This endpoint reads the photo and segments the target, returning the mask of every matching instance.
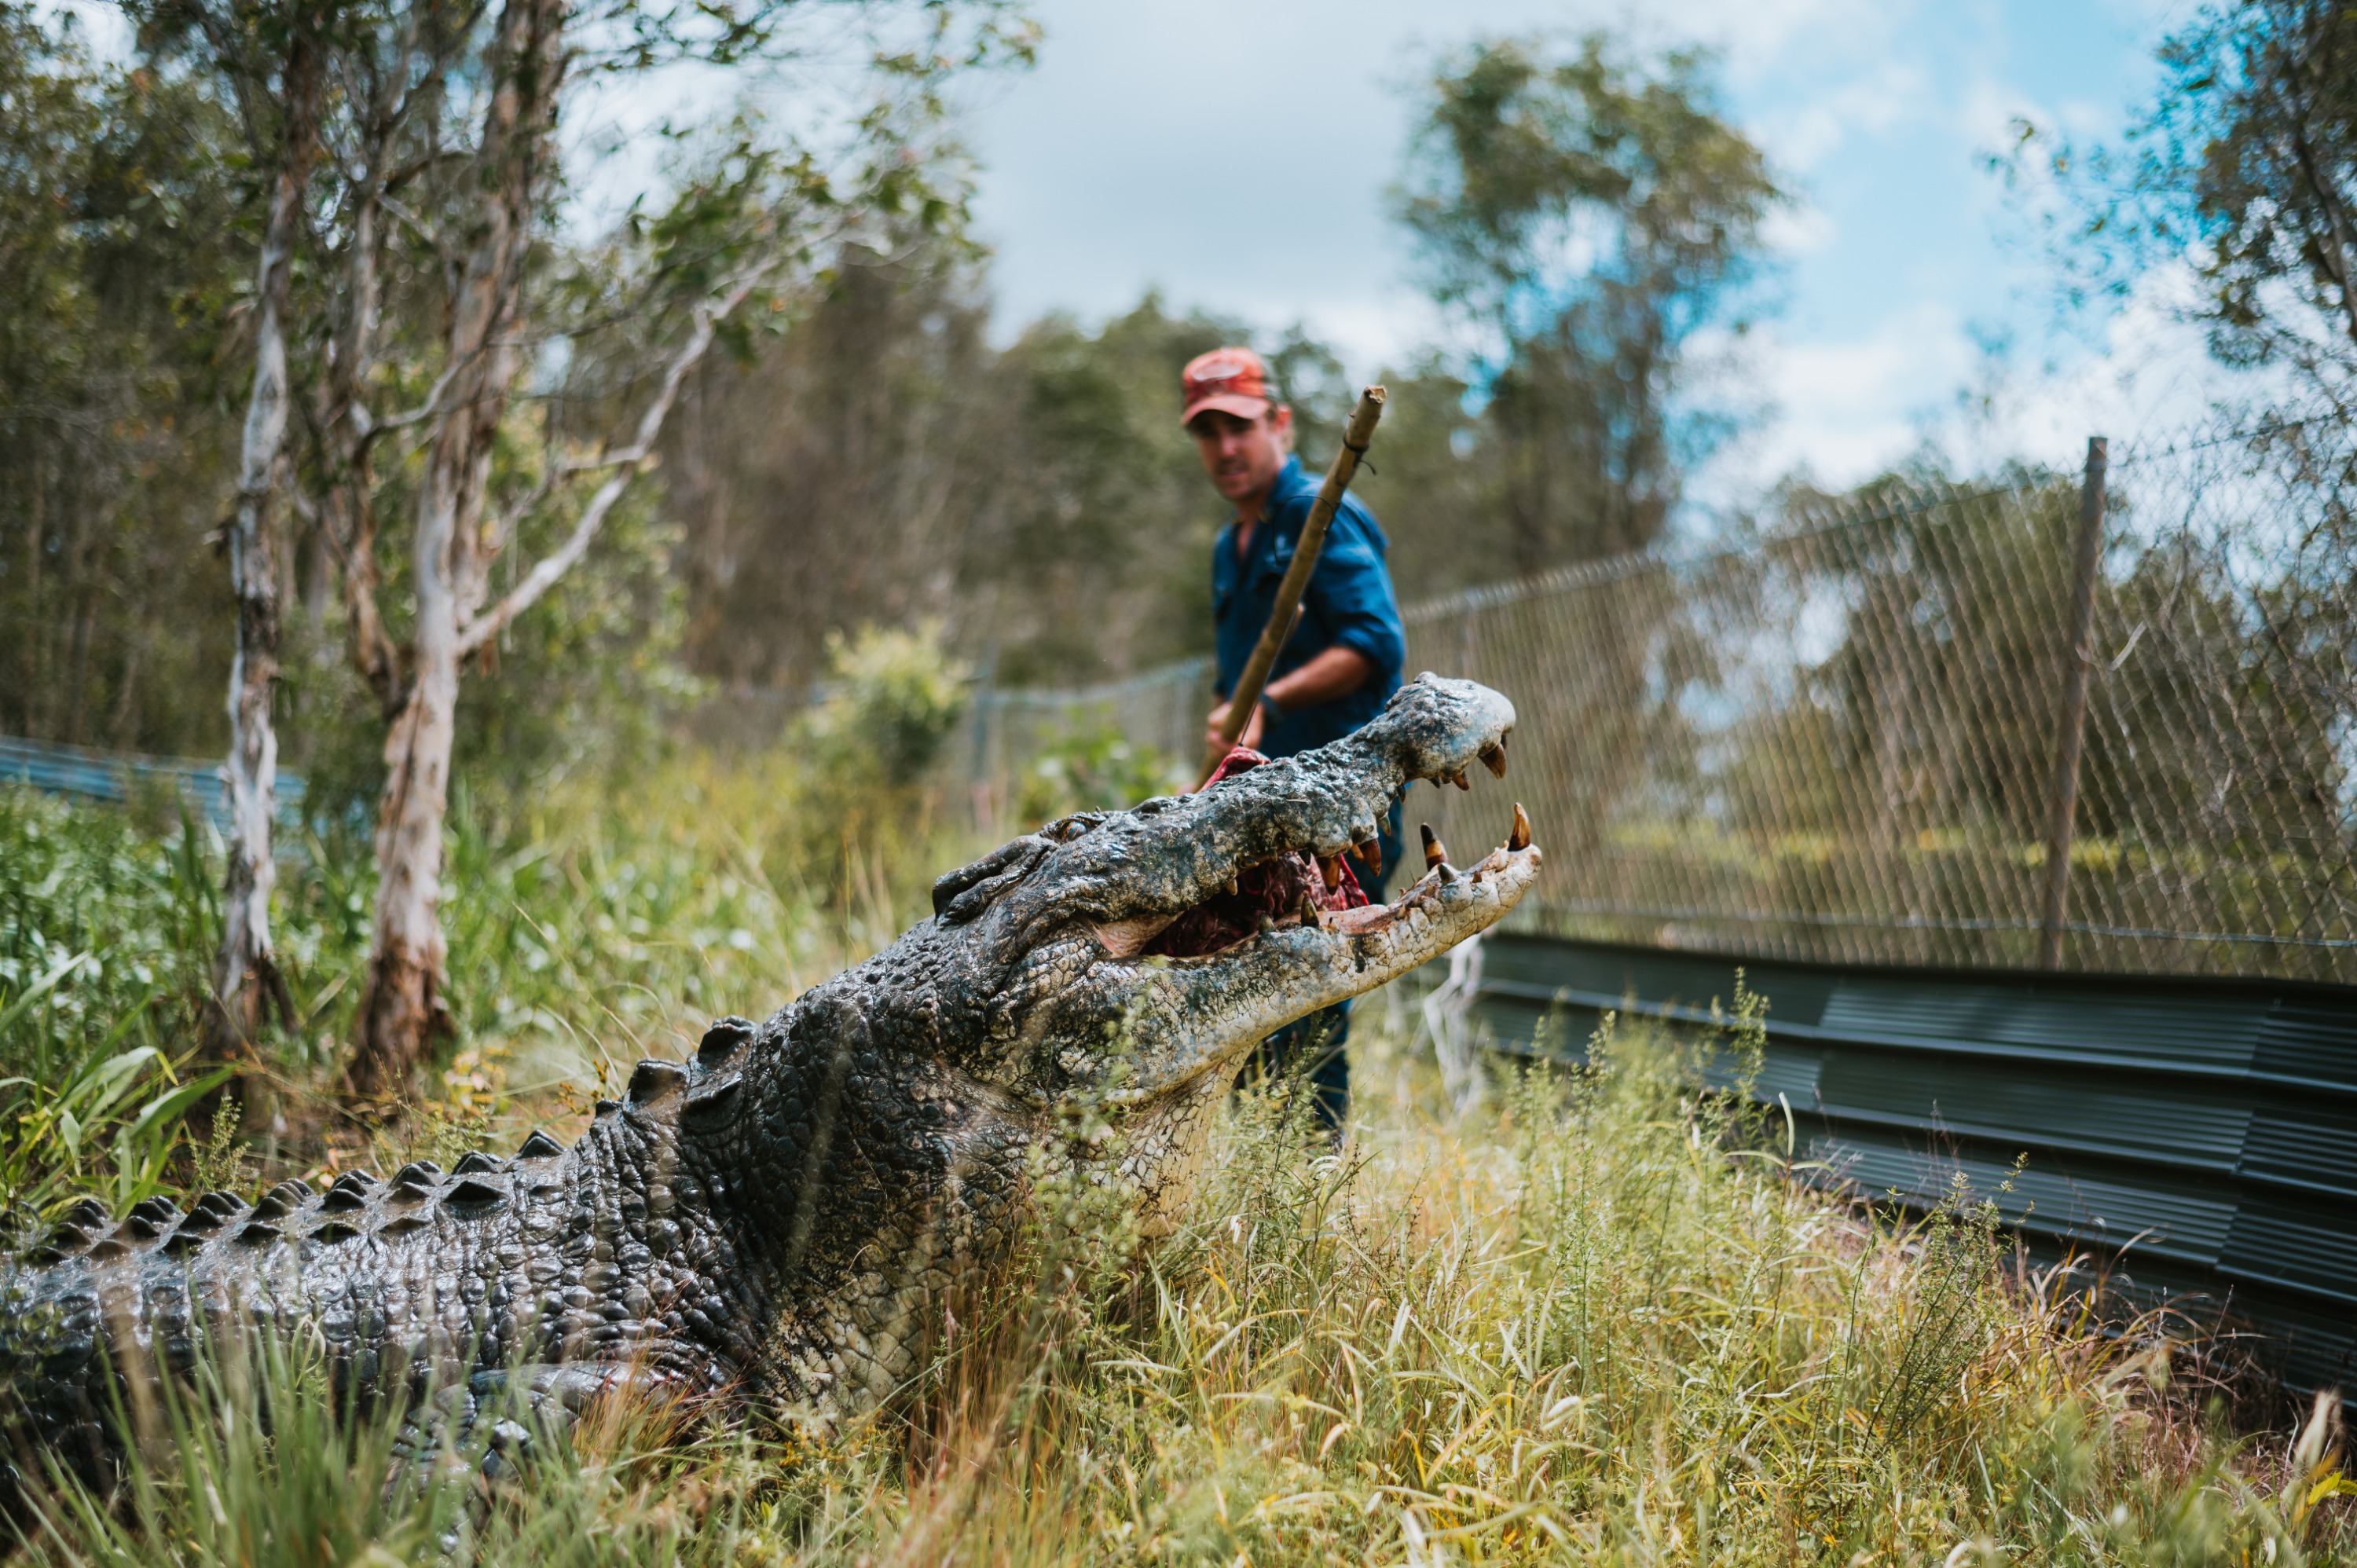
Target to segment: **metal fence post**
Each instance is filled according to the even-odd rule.
[[[2050,794],[2039,968],[2059,969],[2068,903],[2068,880],[2083,751],[2084,721],[2093,661],[2093,618],[2105,505],[2107,444],[2104,436],[2089,437],[2078,519],[2070,628],[2065,647],[2064,685],[2057,729]]]

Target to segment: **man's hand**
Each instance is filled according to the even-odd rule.
[[[1330,702],[1357,690],[1373,677],[1374,668],[1371,661],[1354,650],[1334,646],[1320,652],[1298,669],[1267,683],[1266,695],[1284,711]],[[1256,748],[1264,729],[1265,711],[1257,703],[1236,743]],[[1231,705],[1223,703],[1211,711],[1207,722],[1206,751],[1220,745],[1222,729]]]
[[[1222,730],[1230,710],[1230,703],[1222,703],[1214,708],[1208,716],[1205,736],[1205,746],[1207,753],[1213,747],[1224,748]],[[1256,703],[1235,744],[1255,748],[1264,730],[1265,712]]]

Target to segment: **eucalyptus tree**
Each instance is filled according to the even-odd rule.
[[[1600,34],[1564,53],[1542,38],[1484,39],[1452,59],[1434,76],[1396,210],[1423,250],[1433,291],[1470,342],[1469,383],[1482,396],[1515,571],[1642,546],[1658,533],[1676,496],[1680,469],[1715,433],[1702,408],[1687,401],[1691,349],[1706,327],[1741,328],[1744,285],[1761,263],[1760,226],[1781,198],[1763,155],[1718,109],[1704,54],[1677,50],[1654,62],[1630,62]]]
[[[385,776],[375,832],[379,875],[371,956],[359,1006],[351,1080],[363,1093],[399,1090],[444,1020],[440,863],[461,679],[494,669],[500,635],[582,560],[633,479],[651,466],[684,380],[723,335],[742,341],[748,300],[779,317],[848,237],[887,219],[939,224],[954,217],[963,190],[943,188],[934,147],[945,77],[964,66],[1028,50],[1028,31],[985,8],[979,18],[941,4],[900,8],[914,42],[872,49],[868,94],[835,120],[787,135],[748,115],[707,131],[656,212],[642,199],[618,231],[595,246],[559,243],[556,219],[578,170],[566,168],[562,118],[598,78],[641,78],[663,67],[749,70],[843,41],[798,30],[792,5],[617,0],[577,9],[562,0],[503,0],[496,13],[441,13],[410,36],[455,41],[431,80],[430,112],[407,116],[402,158],[378,159],[382,185],[418,166],[422,201],[385,195],[350,218],[377,224],[366,245],[347,242],[329,394],[317,423],[339,496],[320,509],[343,563],[354,654],[386,720]],[[398,507],[408,533],[400,615],[387,614],[381,535]],[[371,452],[397,439],[404,460],[374,469]]]
[[[744,339],[748,302],[791,303],[845,236],[880,220],[949,222],[963,197],[935,145],[946,79],[966,66],[1028,54],[1029,27],[987,1],[819,5],[785,0],[354,0],[337,7],[292,0],[174,0],[142,17],[152,35],[188,42],[247,104],[250,151],[273,185],[256,266],[258,320],[232,543],[242,552],[235,774],[246,775],[230,891],[246,906],[237,949],[223,950],[224,992],[267,950],[269,683],[275,674],[273,476],[289,476],[291,505],[339,567],[350,655],[383,726],[384,779],[374,832],[378,877],[370,963],[357,1010],[350,1081],[364,1093],[399,1091],[446,1021],[441,867],[461,684],[496,671],[503,636],[583,560],[637,477],[651,467],[683,383],[716,341]],[[676,157],[609,231],[583,234],[576,194],[599,175],[571,123],[588,104],[662,90],[665,73],[694,73],[734,118],[662,127]],[[782,131],[746,107],[791,67],[826,90],[787,106]],[[855,48],[864,71],[838,69]]]
[[[289,1025],[294,1008],[275,961],[270,932],[278,743],[274,714],[280,679],[282,535],[278,507],[291,403],[289,340],[294,274],[318,159],[326,72],[322,56],[341,19],[335,6],[312,0],[136,0],[131,8],[149,54],[195,53],[236,106],[250,161],[264,189],[242,350],[245,366],[244,417],[236,437],[234,508],[223,529],[235,613],[235,634],[228,692],[229,746],[224,772],[230,819],[221,937],[214,970],[217,1024],[229,1040],[252,1036],[268,997]]]
[[[2186,308],[2209,329],[2212,350],[2228,364],[2287,364],[2338,384],[2357,363],[2357,14],[2328,0],[2216,0],[2195,10],[2158,45],[2159,84],[2116,144],[2082,146],[2025,119],[2014,123],[2019,144],[1997,166],[2023,195],[2050,191],[2061,199],[2045,212],[2071,299],[2124,298],[2158,267],[2188,266],[2198,282]]]

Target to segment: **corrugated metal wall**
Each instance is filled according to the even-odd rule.
[[[1755,1093],[1792,1110],[1799,1152],[1843,1174],[1863,1192],[1931,1207],[1960,1170],[2043,1251],[2079,1247],[2115,1259],[2122,1283],[2140,1297],[2179,1296],[2195,1311],[2226,1310],[2267,1336],[2267,1357],[2296,1387],[2357,1386],[2357,987],[2268,981],[1864,967],[1762,960],[1743,964],[1747,983],[1768,999],[1768,1059]],[[1686,1025],[1709,1022],[1713,998],[1732,1005],[1738,959],[1494,932],[1485,942],[1473,1013],[1498,1048],[1577,1058],[1603,1009]]]

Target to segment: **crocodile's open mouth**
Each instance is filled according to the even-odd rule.
[[[1227,950],[1257,934],[1284,927],[1315,923],[1320,916],[1366,906],[1370,901],[1344,855],[1337,854],[1322,859],[1297,848],[1242,868],[1231,886],[1177,915],[1139,950],[1146,954],[1171,957],[1203,957]],[[1266,758],[1240,746],[1211,779],[1213,784],[1257,767]]]
[[[1098,938],[1114,953],[1182,959],[1212,957],[1260,935],[1295,928],[1312,928],[1347,936],[1376,930],[1403,917],[1425,893],[1461,874],[1448,865],[1438,839],[1423,828],[1426,875],[1387,905],[1370,900],[1351,857],[1378,872],[1380,850],[1372,835],[1344,852],[1323,855],[1297,847],[1243,866],[1227,886],[1175,915],[1142,917],[1097,928]],[[1512,828],[1501,850],[1465,874],[1478,878],[1504,868],[1505,857],[1529,849],[1532,833],[1522,806],[1514,805]],[[1252,769],[1268,759],[1240,747],[1211,779],[1211,785]],[[1506,768],[1503,738],[1482,754],[1482,760],[1501,779]],[[1467,783],[1461,773],[1451,777],[1462,789]]]

